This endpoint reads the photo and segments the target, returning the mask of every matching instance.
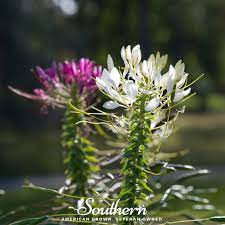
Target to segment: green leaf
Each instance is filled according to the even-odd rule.
[[[209,219],[210,221],[219,222],[225,222],[225,216],[213,216],[215,217],[210,217]]]
[[[54,194],[57,195],[59,195],[59,192],[53,189],[46,188],[35,186],[26,186],[26,185],[22,187],[37,191],[41,191]]]
[[[25,219],[8,224],[10,225],[26,225],[35,220],[35,218],[28,218],[30,219]]]
[[[36,225],[47,220],[48,220],[48,216],[45,216],[38,218],[28,224],[29,225]]]
[[[133,195],[131,191],[129,190],[126,191],[122,192],[120,195],[120,199],[121,201],[126,200],[129,198],[131,198],[129,197]]]
[[[94,163],[98,162],[98,161],[95,156],[86,156],[86,158],[89,162],[93,162]]]
[[[141,180],[138,181],[138,182],[141,186],[142,184],[142,187],[150,192],[153,192],[153,190],[147,185],[145,181]]]

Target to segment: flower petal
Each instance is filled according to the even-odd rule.
[[[148,90],[141,88],[139,89],[141,93],[148,95],[153,93],[153,91],[152,90]]]
[[[183,61],[179,60],[175,66],[176,73],[175,76],[175,80],[180,80],[183,76],[185,68],[185,64],[181,62]]]
[[[132,57],[134,65],[139,64],[141,60],[141,54],[140,45],[136,45],[132,50]]]
[[[160,111],[156,116],[155,114],[154,119],[151,120],[151,129],[155,128],[165,117],[165,111]]]
[[[174,81],[171,77],[168,81],[167,86],[167,93],[171,93],[173,89],[174,85]]]
[[[110,73],[114,67],[114,63],[112,57],[109,55],[108,54],[107,61],[107,68]]]
[[[119,93],[111,87],[107,86],[106,91],[111,97],[120,101],[121,99],[121,97]]]
[[[187,78],[189,74],[187,73],[185,74],[184,74],[179,82],[177,82],[177,87],[180,88],[183,86],[186,81]]]
[[[126,62],[126,53],[124,45],[121,49],[121,56],[124,62],[125,60]]]
[[[158,86],[160,83],[161,78],[161,74],[158,72],[156,72],[155,75],[154,82],[155,86]]]
[[[43,89],[34,89],[35,96],[34,94],[31,94],[21,91],[10,86],[8,87],[12,92],[16,93],[16,94],[29,99],[36,100],[44,100],[48,97],[45,93]]]
[[[96,86],[100,89],[101,89],[105,90],[107,86],[105,82],[105,81],[98,77],[96,79]]]
[[[104,108],[109,109],[114,109],[120,106],[121,105],[114,101],[108,101],[104,103],[103,106]]]
[[[180,90],[178,89],[175,94],[173,101],[174,102],[179,102],[181,100],[191,92],[191,88],[186,89],[188,90]]]
[[[170,78],[170,74],[168,72],[164,74],[161,76],[160,82],[160,86],[166,88],[167,88],[168,83]]]
[[[109,82],[110,74],[107,70],[107,69],[104,68],[102,73],[101,80],[102,80],[106,83],[108,83]]]
[[[147,75],[148,75],[148,69],[147,62],[145,59],[142,64],[142,72]]]
[[[114,67],[111,72],[109,76],[110,78],[110,80],[113,84],[114,88],[118,88],[118,87],[120,83],[120,74],[116,67]]]
[[[156,97],[152,99],[151,98],[150,103],[149,101],[145,108],[146,111],[150,112],[157,108],[158,107],[160,103],[160,99],[157,97]]]
[[[171,65],[170,65],[168,73],[169,74],[169,78],[167,84],[167,93],[171,93],[173,89],[175,81],[175,76],[176,72],[175,68]]]
[[[129,44],[126,48],[126,56],[127,60],[131,63],[132,58],[131,47]]]
[[[138,89],[136,85],[133,81],[127,81],[125,84],[125,92],[129,98],[130,98],[132,102],[134,102],[138,93]]]

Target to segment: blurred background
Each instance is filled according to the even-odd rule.
[[[163,147],[166,151],[188,150],[191,152],[182,158],[182,162],[213,170],[213,175],[205,181],[208,186],[224,185],[225,181],[225,0],[169,0],[62,0],[0,0],[0,126],[0,189],[8,190],[12,194],[7,199],[8,204],[0,202],[0,208],[9,207],[16,195],[14,191],[22,186],[24,178],[29,178],[37,184],[61,185],[63,181],[63,167],[61,163],[60,130],[61,111],[51,112],[46,116],[40,114],[40,105],[11,93],[6,86],[10,85],[31,92],[33,88],[39,85],[31,71],[36,65],[47,66],[54,60],[58,61],[71,58],[88,57],[95,59],[97,63],[105,65],[107,54],[110,53],[117,63],[121,63],[120,54],[120,48],[124,45],[132,45],[141,44],[143,56],[147,58],[150,53],[160,52],[169,54],[169,62],[174,64],[178,59],[183,59],[186,65],[186,72],[190,73],[190,79],[193,80],[204,73],[204,77],[196,83],[194,90],[198,95],[187,102],[187,113],[180,118],[178,122],[179,132],[173,135]],[[50,177],[46,182],[46,177]]]

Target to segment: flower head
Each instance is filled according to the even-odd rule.
[[[151,129],[156,130],[157,124],[164,120],[163,124],[161,126],[161,131],[166,129],[162,126],[170,124],[165,121],[168,113],[174,106],[190,94],[191,89],[187,83],[187,79],[188,75],[185,71],[185,65],[181,60],[176,63],[174,67],[172,64],[166,72],[165,68],[167,60],[167,55],[161,56],[159,52],[155,55],[152,54],[148,59],[142,60],[140,45],[136,45],[133,49],[131,46],[122,47],[121,52],[121,56],[124,63],[123,67],[115,67],[113,60],[109,54],[107,61],[107,68],[103,69],[102,77],[96,77],[96,84],[111,100],[104,103],[103,107],[110,110],[114,109],[118,107],[122,107],[126,109],[130,112],[137,110],[140,110],[141,104],[144,106],[144,110],[148,113],[151,123]],[[162,137],[162,132],[158,131]]]
[[[146,111],[152,112],[160,106],[171,104],[174,102],[178,102],[190,93],[191,89],[187,88],[185,84],[188,76],[188,74],[184,72],[184,64],[180,61],[174,66],[170,65],[169,70],[163,74],[162,71],[166,64],[167,59],[167,55],[161,56],[158,52],[156,56],[152,55],[146,60],[141,61],[141,53],[140,46],[138,45],[131,50],[130,46],[121,49],[121,56],[124,62],[123,71],[117,69],[114,65],[111,56],[108,57],[108,70],[104,68],[102,76],[97,78],[97,86],[107,94],[113,101],[114,105],[122,106],[127,108],[134,104],[137,99],[142,95],[146,95]],[[106,108],[113,104],[105,104]]]
[[[101,75],[102,71],[102,67],[98,65],[95,65],[95,62],[86,58],[82,58],[77,62],[73,60],[63,62],[58,64],[54,63],[48,68],[44,69],[38,66],[37,66],[35,70],[35,74],[42,86],[42,88],[36,89],[33,90],[34,94],[29,94],[10,87],[11,90],[20,95],[34,100],[39,100],[43,101],[45,105],[50,105],[54,106],[63,107],[67,104],[69,100],[73,98],[73,89],[75,88],[78,94],[86,101],[93,97],[94,92],[96,91],[97,87],[95,83],[95,79]]]

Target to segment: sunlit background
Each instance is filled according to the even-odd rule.
[[[61,150],[59,138],[61,111],[50,111],[47,116],[40,115],[40,105],[17,96],[9,91],[7,87],[9,85],[28,91],[38,86],[31,69],[37,65],[47,66],[54,60],[61,60],[85,56],[95,59],[97,63],[105,65],[107,54],[110,53],[117,63],[121,63],[120,54],[120,48],[124,45],[141,43],[144,58],[150,54],[158,51],[169,54],[169,61],[174,64],[178,59],[183,59],[186,65],[186,70],[189,74],[192,81],[204,72],[205,76],[193,87],[198,95],[187,103],[187,113],[179,121],[178,130],[163,147],[167,151],[187,150],[191,152],[182,158],[182,162],[211,169],[214,175],[207,182],[208,186],[224,185],[225,181],[225,25],[225,0],[219,0],[172,0],[168,1],[164,0],[65,0],[0,0],[0,6],[0,125],[0,189],[14,191],[20,187],[26,177],[38,183],[45,184],[56,184],[62,182],[63,166],[61,162]],[[1,203],[5,207],[9,207],[6,203]]]

